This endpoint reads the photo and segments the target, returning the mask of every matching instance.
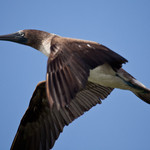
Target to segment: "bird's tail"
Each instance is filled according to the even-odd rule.
[[[135,95],[147,103],[150,104],[150,91],[148,92],[144,93],[146,92],[133,92]]]
[[[129,90],[131,91],[138,97],[145,102],[149,104],[150,104],[150,89],[146,88],[142,83],[137,80],[132,76],[124,70],[121,68],[118,72],[118,76],[123,80],[124,80],[125,83],[130,87]]]

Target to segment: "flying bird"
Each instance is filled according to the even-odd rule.
[[[127,60],[118,54],[103,45],[95,42],[83,40],[62,37],[54,34],[38,30],[21,30],[15,33],[0,36],[0,40],[11,41],[30,46],[40,51],[48,57],[47,68],[46,81],[38,84],[32,97],[28,108],[20,124],[12,146],[12,147],[18,147],[18,149],[24,149],[19,147],[22,145],[28,149],[36,149],[46,150],[52,147],[60,132],[62,132],[63,127],[71,122],[93,106],[99,103],[109,95],[114,88],[117,88],[131,91],[138,97],[150,105],[150,90],[123,69],[121,65],[127,62]],[[31,141],[38,143],[33,146]],[[67,121],[68,116],[73,119]],[[33,130],[34,126],[38,127]],[[51,145],[48,144],[50,140]]]

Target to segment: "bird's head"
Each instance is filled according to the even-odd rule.
[[[36,49],[39,49],[39,47],[44,39],[48,38],[52,35],[50,33],[38,30],[21,30],[15,33],[5,35],[1,35],[0,38],[0,40],[2,40],[14,42],[30,46]]]

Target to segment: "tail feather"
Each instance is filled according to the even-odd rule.
[[[133,92],[135,95],[145,102],[149,104],[150,104],[150,89],[149,92]]]
[[[130,82],[132,85],[129,85],[134,89],[130,90],[138,97],[145,102],[149,104],[150,104],[150,90],[147,88],[141,83],[137,80],[133,78]]]
[[[145,102],[149,104],[150,104],[150,89],[146,88],[146,86],[145,86],[140,82],[137,80],[131,75],[123,69],[121,69],[123,68],[119,69],[118,74],[117,72],[118,77],[122,79],[126,84],[127,85],[128,85],[127,89],[131,91],[138,97]]]

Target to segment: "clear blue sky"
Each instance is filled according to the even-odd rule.
[[[73,1],[67,0],[57,1],[59,0],[31,1],[27,0],[25,1],[15,0],[11,1],[6,0],[4,1],[0,1],[0,34],[5,34],[15,32],[22,29],[39,29],[64,36],[89,40],[95,41],[103,44],[120,54],[130,61],[122,67],[125,69],[140,81],[150,88],[150,0],[97,0],[85,1],[77,0]],[[64,131],[55,144],[53,150],[139,150],[150,150],[150,106],[139,99],[130,92],[116,89],[111,94],[102,104],[95,107],[64,129]],[[47,58],[42,54],[29,47],[13,43],[1,41],[0,44],[0,150],[8,150],[10,147],[18,127],[20,121],[24,113],[28,106],[31,97],[36,85],[40,81],[45,80]]]

